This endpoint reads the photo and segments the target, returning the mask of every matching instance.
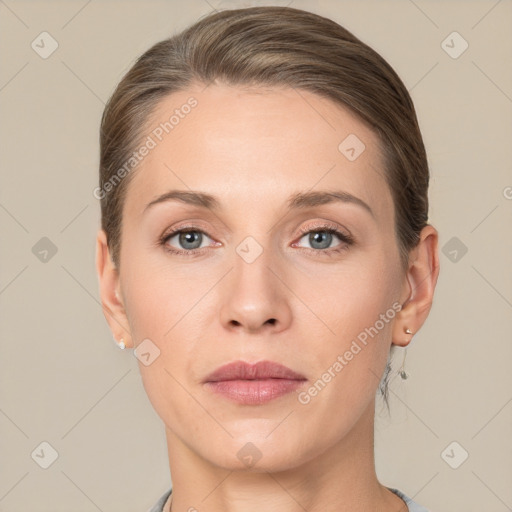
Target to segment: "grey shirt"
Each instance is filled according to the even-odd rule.
[[[408,507],[409,512],[429,512],[427,509],[413,501],[413,500],[400,491],[396,489],[387,487],[388,489],[404,500]],[[172,488],[164,493],[157,502],[148,512],[163,512],[163,508],[168,499],[172,492]]]

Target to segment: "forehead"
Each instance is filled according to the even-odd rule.
[[[143,139],[150,149],[138,165],[128,189],[125,208],[135,214],[139,214],[151,200],[171,189],[198,190],[220,197],[221,201],[234,207],[260,207],[281,202],[295,192],[319,189],[341,189],[359,197],[371,205],[376,214],[384,218],[392,207],[392,199],[385,180],[378,138],[372,130],[348,109],[310,92],[288,88],[246,88],[215,84],[208,86],[197,86],[172,94],[161,100],[146,123]]]

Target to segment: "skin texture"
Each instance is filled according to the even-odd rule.
[[[139,363],[143,383],[151,403],[165,424],[173,489],[172,510],[245,511],[407,511],[404,502],[379,483],[374,470],[373,439],[375,395],[392,343],[405,347],[413,336],[403,333],[406,327],[416,334],[429,313],[439,269],[436,229],[429,225],[422,231],[420,244],[411,252],[408,270],[400,269],[392,195],[384,179],[378,140],[372,130],[348,110],[314,94],[287,88],[251,90],[219,84],[196,86],[163,99],[147,124],[154,128],[192,95],[199,103],[142,161],[129,185],[123,215],[120,270],[112,265],[103,230],[97,237],[97,266],[103,307],[114,337],[133,349],[148,337],[161,352],[150,366]],[[350,347],[353,340],[395,304],[406,304],[308,404],[299,403],[297,391],[261,405],[240,405],[207,390],[201,382],[213,370],[229,361],[277,361],[308,378],[301,390],[309,389]],[[355,203],[338,202],[294,210],[287,209],[287,199],[294,193],[323,190],[344,190],[369,204],[373,215]],[[157,242],[167,229],[186,227],[205,232],[196,256],[172,254]],[[217,211],[174,201],[160,203],[144,211],[146,204],[172,189],[201,191],[216,196],[222,207]],[[335,235],[320,248],[300,228],[320,232],[326,222],[351,235],[355,241],[349,246]],[[355,134],[367,147],[357,159],[350,162],[337,146],[350,134]],[[235,249],[250,235],[264,251],[250,264]],[[250,468],[236,454],[249,441],[259,450],[262,458]],[[167,247],[186,250],[176,235],[166,241]]]

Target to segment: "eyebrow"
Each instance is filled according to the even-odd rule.
[[[363,208],[375,218],[374,213],[368,204],[361,199],[345,191],[335,190],[320,191],[300,192],[289,197],[287,204],[289,209],[302,209],[337,202],[349,203],[357,205]],[[195,191],[173,190],[159,196],[145,206],[144,213],[154,205],[170,201],[179,201],[187,204],[217,211],[221,209],[221,203],[213,196],[209,194]]]

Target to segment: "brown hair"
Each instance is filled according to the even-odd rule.
[[[208,85],[217,80],[230,85],[249,87],[291,87],[312,92],[347,107],[374,130],[380,142],[384,163],[383,173],[392,193],[395,209],[395,229],[402,267],[406,269],[410,250],[418,244],[420,231],[427,224],[429,172],[426,155],[412,100],[403,83],[391,66],[375,51],[337,23],[327,18],[306,11],[287,7],[266,6],[216,12],[205,17],[175,36],[155,44],[140,57],[122,79],[105,107],[101,123],[100,144],[100,188],[102,228],[106,231],[110,252],[117,267],[120,263],[122,212],[127,186],[134,172],[118,174],[131,154],[144,137],[148,119],[160,100],[195,83]]]

